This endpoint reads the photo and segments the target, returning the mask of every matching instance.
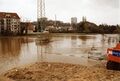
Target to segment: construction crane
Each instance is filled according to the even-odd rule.
[[[44,31],[45,27],[45,22],[47,18],[45,16],[45,0],[37,0],[37,31],[41,32]]]

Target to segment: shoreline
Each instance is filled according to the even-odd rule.
[[[117,71],[107,70],[103,63],[92,66],[85,66],[78,64],[59,63],[51,62],[38,62],[30,65],[28,65],[24,67],[15,68],[11,70],[10,70],[4,74],[3,75],[3,76],[11,79],[15,81],[119,81],[120,79],[120,71]]]
[[[112,34],[107,33],[109,34],[105,33],[107,34],[94,33],[48,33],[46,34],[55,35],[65,35],[63,34],[68,35],[72,35],[70,34],[75,35],[116,35],[116,33]],[[24,35],[0,35],[0,37],[18,37],[31,36],[35,36],[45,34],[45,33],[38,32],[36,33],[32,33]],[[119,33],[118,32],[118,34],[119,34]]]

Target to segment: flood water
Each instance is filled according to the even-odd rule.
[[[119,35],[116,34],[112,35],[106,35],[108,34],[103,35],[99,34],[95,35],[89,35],[71,34],[60,34],[58,35],[51,35],[50,42],[48,43],[40,43],[39,39],[36,35],[36,37],[0,37],[0,73],[4,72],[10,69],[21,66],[27,64],[35,63],[36,62],[55,62],[68,63],[77,64],[88,65],[89,63],[89,58],[87,57],[91,56],[91,59],[96,60],[96,58],[101,56],[105,55],[106,51],[108,47],[114,47],[119,40]]]

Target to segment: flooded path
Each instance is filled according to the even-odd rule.
[[[39,38],[37,37],[1,37],[0,40],[0,73],[4,72],[15,67],[18,67],[23,65],[42,61],[43,62],[55,62],[68,63],[85,65],[89,65],[89,57],[90,57],[94,60],[98,59],[97,58],[102,56],[105,55],[106,49],[109,47],[114,47],[118,41],[119,39],[119,35],[116,34],[112,35],[99,35],[101,34],[95,35],[88,35],[68,34],[64,34],[60,35],[60,33],[57,37],[57,35],[51,35],[51,39],[49,43],[39,43]]]

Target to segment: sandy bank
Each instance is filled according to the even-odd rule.
[[[104,65],[106,65],[101,63],[100,65],[88,66],[90,67],[79,65],[71,64],[55,63],[39,62],[41,63],[36,63],[29,66],[27,66],[23,68],[19,68],[11,70],[3,75],[6,77],[12,79],[16,81],[120,81],[120,71],[115,71],[107,70]]]
[[[14,81],[9,78],[5,78],[7,77],[0,76],[0,81]]]

